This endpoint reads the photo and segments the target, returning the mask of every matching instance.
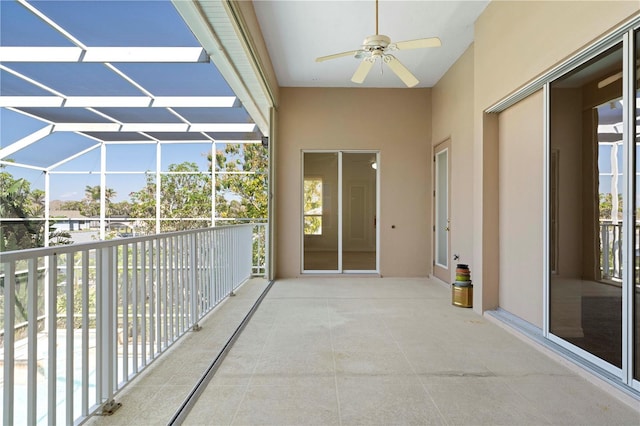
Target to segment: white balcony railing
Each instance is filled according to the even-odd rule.
[[[615,224],[610,221],[602,220],[600,222],[600,255],[601,253],[600,264],[601,275],[602,279],[617,280],[622,280],[622,236],[623,227],[621,222]]]
[[[264,264],[253,267],[252,254],[256,246],[264,248],[263,238],[254,237],[254,225],[236,225],[98,242],[0,253],[0,283],[2,287],[0,298],[3,362],[1,371],[2,391],[2,416],[4,424],[75,424],[97,410],[108,411],[116,407],[114,395],[186,332],[197,327],[198,321],[255,272],[263,271]],[[264,259],[265,255],[254,255],[254,259]],[[264,231],[264,224],[256,229]]]

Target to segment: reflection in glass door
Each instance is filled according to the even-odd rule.
[[[342,270],[347,271],[376,271],[376,188],[377,166],[375,153],[342,153],[342,160]]]
[[[550,112],[549,121],[551,164],[549,179],[552,192],[550,199],[550,222],[554,228],[550,234],[551,271],[549,282],[549,332],[571,345],[574,350],[612,372],[619,374],[623,361],[623,289],[624,253],[623,232],[627,225],[623,214],[624,150],[622,87],[621,81],[613,77],[621,75],[623,57],[621,44],[603,53],[572,72],[551,83],[549,96]]]
[[[377,154],[370,152],[305,152],[303,158],[303,272],[368,272],[377,271]]]
[[[339,271],[338,222],[338,153],[305,153],[303,167],[304,172],[303,187],[303,268],[306,272],[310,270],[325,271]]]

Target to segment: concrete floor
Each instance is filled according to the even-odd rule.
[[[452,306],[450,290],[441,284],[425,279],[353,278],[308,278],[277,281],[188,416],[185,424],[198,425],[230,424],[311,425],[437,424],[496,425],[558,424],[575,425],[640,425],[640,405],[629,399],[618,398],[587,380],[562,362],[548,356],[501,327],[468,309]],[[265,285],[257,281],[246,285],[203,324],[204,331],[191,334],[139,380],[135,381],[117,398],[124,406],[112,416],[90,419],[92,424],[166,424],[195,382],[192,377],[216,356],[215,348],[222,339],[224,325],[232,331],[231,323],[245,312]],[[216,329],[216,337],[203,334]]]

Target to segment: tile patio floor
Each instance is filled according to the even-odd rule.
[[[239,425],[403,425],[407,424],[512,425],[640,425],[640,401],[635,409],[630,398],[620,399],[578,374],[564,361],[550,357],[493,322],[468,309],[451,306],[450,289],[429,279],[355,278],[314,278],[277,280],[184,423],[194,425],[234,424]],[[195,382],[195,378],[216,355],[215,347],[228,337],[266,285],[262,280],[254,280],[246,285],[203,323],[204,330],[190,335],[117,398],[124,405],[114,416],[90,419],[90,424],[166,424]]]

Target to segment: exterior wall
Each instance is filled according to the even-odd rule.
[[[431,269],[432,247],[430,227],[431,218],[431,89],[365,89],[281,88],[277,142],[275,149],[275,160],[279,166],[276,171],[277,210],[275,219],[278,224],[276,259],[276,278],[300,276],[301,266],[301,151],[306,150],[380,150],[380,199],[381,211],[377,223],[380,228],[381,274],[385,276],[427,276]]]
[[[486,109],[540,74],[563,61],[639,11],[640,5],[637,1],[603,1],[583,2],[561,1],[538,2],[492,1],[476,22],[474,49],[474,97],[473,118],[474,125],[473,212],[474,309],[479,312],[497,307],[503,300],[500,296],[500,281],[518,275],[517,266],[510,266],[505,259],[500,259],[498,253],[504,253],[499,244],[508,241],[506,235],[501,239],[499,191],[499,169],[508,169],[500,152],[498,117],[494,114],[484,114]],[[530,233],[519,236],[531,241],[528,251],[532,259],[539,259],[543,249],[539,229],[535,224],[522,223]],[[539,273],[523,278],[522,286],[528,288],[535,286],[542,287]],[[528,164],[527,170],[542,170],[541,157]],[[537,323],[528,312],[519,313]],[[542,129],[531,129],[542,138]],[[530,198],[535,202],[540,189]]]
[[[543,157],[544,153],[543,116],[543,97],[540,91],[501,113],[499,117],[499,253],[500,257],[499,306],[504,309],[542,328],[543,324],[543,213]]]
[[[474,49],[472,45],[448,71],[434,87],[432,94],[432,143],[434,147],[447,139],[451,141],[451,179],[450,222],[451,253],[459,255],[459,261],[451,260],[452,264],[450,282],[454,281],[455,263],[464,263],[469,265],[474,280],[473,237],[473,219],[474,213],[472,208],[473,192],[473,74]]]

